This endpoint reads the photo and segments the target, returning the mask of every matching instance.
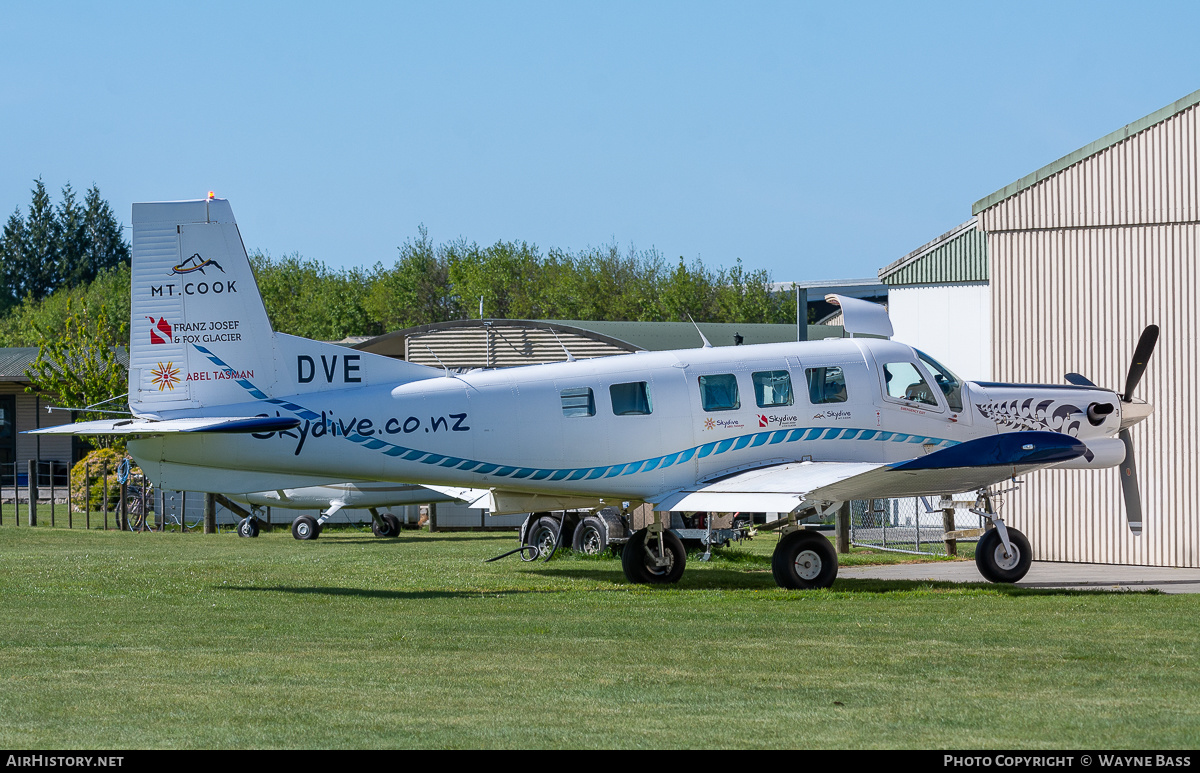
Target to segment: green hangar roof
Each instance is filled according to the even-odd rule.
[[[881,282],[890,286],[988,281],[988,259],[986,236],[978,227],[978,218],[973,218],[880,270],[878,275]]]

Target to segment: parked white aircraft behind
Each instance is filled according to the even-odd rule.
[[[400,533],[402,526],[400,519],[390,512],[379,513],[379,509],[446,502],[461,503],[461,499],[417,485],[387,482],[349,482],[345,483],[227,495],[230,499],[243,505],[298,510],[320,510],[318,518],[303,513],[293,520],[291,530],[294,537],[301,540],[316,539],[320,534],[323,526],[342,509],[368,509],[372,518],[372,530],[377,537],[395,537]],[[238,528],[239,535],[247,537],[257,536],[260,525],[257,518],[252,514],[240,522]]]
[[[228,201],[209,200],[134,204],[132,308],[129,398],[134,420],[94,422],[39,431],[132,434],[128,450],[158,485],[202,491],[244,493],[359,480],[416,483],[487,505],[494,514],[651,503],[657,511],[828,512],[848,500],[980,490],[991,528],[980,538],[976,561],[987,579],[1014,582],[1026,573],[1031,557],[1029,542],[993,512],[989,487],[1046,467],[1107,468],[1126,462],[1123,478],[1130,527],[1140,533],[1141,515],[1127,428],[1148,416],[1152,407],[1131,398],[1158,334],[1152,325],[1138,344],[1123,395],[1071,374],[1072,385],[965,383],[925,354],[890,339],[891,325],[881,306],[840,297],[848,332],[880,337],[629,354],[460,375],[271,331]],[[772,560],[775,578],[784,587],[828,587],[837,575],[837,557],[826,537],[791,523]],[[675,582],[683,571],[686,555],[675,536],[657,523],[636,533],[623,550],[623,569],[632,582]]]

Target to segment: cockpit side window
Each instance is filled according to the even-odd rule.
[[[963,382],[959,377],[932,358],[922,352],[917,351],[918,357],[932,376],[936,385],[946,397],[949,407],[954,411],[959,412],[963,410],[962,388]]]
[[[938,402],[932,388],[928,383],[914,364],[909,362],[890,362],[883,365],[883,372],[888,396],[897,399],[915,402],[936,407]]]
[[[845,375],[841,367],[835,366],[809,368],[805,370],[811,404],[841,403],[847,401],[847,395]]]

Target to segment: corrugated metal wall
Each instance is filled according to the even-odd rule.
[[[406,342],[406,359],[411,362],[438,368],[442,363],[451,368],[509,367],[567,360],[564,345],[575,359],[582,359],[627,353],[625,349],[604,342],[562,332],[556,334],[550,330],[530,328],[498,322],[486,327],[457,327],[410,335]]]
[[[1200,254],[1197,108],[1191,107],[980,212],[981,225],[987,232],[992,289],[993,369],[996,380],[1064,383],[1064,373],[1078,371],[1101,385],[1121,390],[1134,346],[1145,324],[1161,325],[1159,344],[1137,395],[1155,404],[1156,414],[1132,430],[1145,511],[1145,534],[1136,539],[1127,532],[1116,469],[1102,472],[1048,471],[1029,476],[1029,485],[1008,500],[1005,516],[1030,536],[1036,559],[1200,567],[1200,515],[1200,456],[1197,451],[1200,422],[1196,261]]]

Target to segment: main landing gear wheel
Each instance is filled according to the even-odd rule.
[[[387,538],[397,537],[400,532],[401,526],[398,518],[390,513],[385,513],[379,518],[382,522],[382,527],[378,524],[372,521],[372,532],[376,537]]]
[[[526,544],[536,547],[540,558],[548,557],[558,544],[560,524],[552,517],[542,517],[535,520],[526,535]]]
[[[573,537],[572,548],[575,552],[590,555],[599,555],[607,548],[606,530],[601,520],[593,516],[589,516],[582,519],[576,528]]]
[[[312,540],[317,538],[320,533],[320,528],[313,517],[306,515],[301,515],[294,520],[292,527],[292,533],[294,538],[298,540]]]
[[[648,539],[648,530],[644,528],[634,533],[624,547],[622,554],[622,566],[627,580],[632,583],[643,584],[669,584],[677,582],[683,573],[686,562],[686,552],[681,541],[672,531],[662,531],[658,538]],[[663,543],[663,557],[666,561],[665,565],[659,566],[655,560],[659,553],[659,538]]]
[[[782,538],[775,549],[772,560],[772,569],[775,580],[780,587],[791,589],[829,588],[836,578],[838,567],[837,554],[831,542],[821,533],[801,530],[790,533]]]
[[[1030,569],[1032,558],[1030,545],[1026,537],[1018,530],[1008,527],[1007,534],[1013,549],[1011,554],[1007,554],[997,529],[987,530],[977,543],[975,556],[977,567],[981,575],[990,582],[1003,583],[1015,583],[1022,579]]]
[[[253,538],[258,536],[260,530],[258,520],[253,517],[246,517],[239,522],[237,529],[239,537]]]

